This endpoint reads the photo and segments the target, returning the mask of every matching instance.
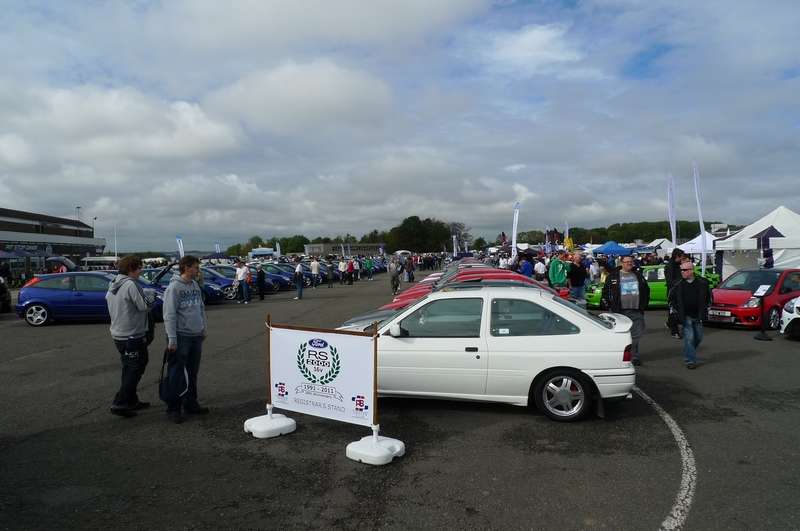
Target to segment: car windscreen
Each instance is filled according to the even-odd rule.
[[[573,303],[558,296],[553,296],[552,300],[561,305],[569,308],[574,311],[583,315],[592,321],[608,329],[613,329],[613,324],[595,315],[583,308]]]
[[[770,270],[753,270],[749,271],[739,271],[733,274],[720,285],[717,289],[756,291],[760,285],[765,285],[774,286],[780,275],[780,271]],[[770,289],[767,293],[772,292]]]

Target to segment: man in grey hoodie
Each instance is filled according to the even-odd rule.
[[[173,276],[164,296],[163,312],[165,329],[168,337],[168,397],[163,397],[167,404],[167,416],[174,422],[181,423],[183,419],[181,408],[185,414],[208,414],[208,407],[200,406],[197,400],[197,378],[201,356],[202,344],[206,334],[206,318],[201,289],[196,280],[199,273],[200,263],[199,259],[188,254],[179,261],[179,275]]]
[[[112,402],[111,413],[125,417],[135,416],[137,410],[149,407],[150,403],[140,401],[137,394],[137,387],[148,362],[148,354],[146,336],[148,325],[148,314],[153,302],[152,297],[148,297],[137,281],[142,271],[142,262],[137,256],[128,256],[119,261],[119,273],[110,284],[106,297],[111,321],[110,334],[121,357],[122,367],[121,385]]]

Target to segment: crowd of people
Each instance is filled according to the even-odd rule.
[[[571,253],[563,249],[549,255],[521,253],[515,261],[504,255],[484,258],[486,262],[501,268],[509,269],[547,284],[554,289],[569,288],[570,298],[580,302],[585,299],[586,288],[592,284],[602,284],[601,309],[625,315],[631,320],[632,352],[632,363],[637,366],[643,364],[638,347],[645,328],[644,311],[649,304],[650,289],[640,270],[643,266],[665,264],[665,277],[668,299],[668,311],[666,325],[674,338],[684,340],[684,363],[689,370],[697,367],[696,351],[703,338],[703,321],[706,317],[711,300],[710,286],[705,278],[695,276],[692,258],[676,247],[670,256],[660,257],[654,254],[623,256],[619,257],[603,256],[593,257],[578,251]]]

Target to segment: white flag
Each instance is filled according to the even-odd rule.
[[[693,176],[698,214],[698,220],[700,228],[701,242],[701,253],[702,259],[701,274],[705,276],[706,268],[706,253],[707,255],[705,232],[701,206],[701,201],[699,185],[699,171],[696,162],[693,162]]]
[[[671,234],[671,240],[676,247],[677,245],[676,216],[676,211],[675,202],[676,198],[675,183],[673,175],[668,173],[667,190],[667,211]]]
[[[569,224],[566,220],[565,223],[565,232],[564,236],[565,242],[568,237],[569,239]]]
[[[179,257],[182,258],[184,257],[184,247],[182,239],[180,236],[176,236],[177,245]]]
[[[280,243],[276,241],[276,248],[275,255],[276,253],[276,258],[279,258],[281,255],[281,247]]]
[[[518,225],[519,209],[520,205],[517,201],[514,206],[512,228],[511,258],[511,263],[515,260],[517,256],[517,229]]]
[[[453,247],[453,256],[456,257],[458,253],[457,237],[456,235],[452,235]]]
[[[221,254],[221,247],[220,243],[215,243],[215,251],[217,254]]]

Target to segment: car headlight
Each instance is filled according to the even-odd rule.
[[[783,309],[784,312],[789,313],[794,313],[794,309],[795,301],[794,299],[788,301],[785,305]]]
[[[751,297],[743,306],[743,307],[748,308],[756,308],[760,306],[759,298],[757,297]]]
[[[215,291],[220,292],[221,290],[218,286],[214,285],[209,285],[210,289],[213,291]]]

